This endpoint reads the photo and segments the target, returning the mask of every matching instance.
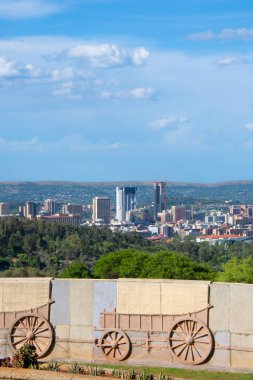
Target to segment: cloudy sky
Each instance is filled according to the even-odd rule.
[[[207,182],[253,178],[253,0],[7,0],[0,0],[0,180],[68,180],[91,181],[132,180],[161,180]]]

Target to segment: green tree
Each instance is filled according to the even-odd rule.
[[[223,271],[218,274],[217,276],[217,280],[219,281],[228,282],[251,283],[253,283],[253,259],[250,257],[240,259],[240,258],[233,257],[233,258],[223,265]]]
[[[209,280],[214,280],[214,272],[209,265],[205,264],[201,264],[196,262],[192,260],[187,256],[173,252],[165,251],[160,252],[151,256],[142,268],[141,275],[142,278],[159,278],[182,279]]]
[[[89,270],[85,264],[81,262],[75,261],[74,261],[70,263],[67,268],[66,268],[61,272],[59,277],[62,278],[91,278],[91,274]]]
[[[127,250],[123,250],[109,254],[98,259],[97,263],[95,264],[94,271],[95,276],[101,278],[118,278],[122,277],[131,278],[160,278],[183,279],[188,279],[211,280],[214,278],[214,273],[209,265],[196,263],[186,256],[174,252],[164,251],[152,254],[129,249]]]

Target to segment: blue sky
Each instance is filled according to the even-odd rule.
[[[67,180],[90,181],[133,180],[158,180],[208,182],[242,179],[253,179],[253,2],[249,0],[39,0],[0,0],[0,143],[1,181],[32,180]]]

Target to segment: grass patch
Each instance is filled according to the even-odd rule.
[[[216,372],[197,370],[192,370],[177,368],[155,367],[137,366],[115,365],[100,363],[99,366],[110,369],[114,369],[129,370],[134,369],[137,373],[144,369],[149,369],[151,374],[158,376],[160,373],[168,375],[172,377],[179,378],[186,380],[253,380],[253,374],[232,373],[224,372]],[[81,365],[88,366],[97,365],[95,364],[89,364],[85,363]]]

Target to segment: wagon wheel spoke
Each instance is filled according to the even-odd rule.
[[[27,327],[23,322],[21,319],[20,322],[24,329],[27,331]]]
[[[184,347],[178,352],[177,353],[178,356],[180,357],[183,352],[187,346],[186,342],[185,344],[184,342]]]
[[[180,337],[181,338],[169,338],[170,341],[185,341],[185,339]]]
[[[127,345],[127,342],[120,342],[119,344],[118,342],[118,346]]]
[[[35,334],[39,328],[44,324],[44,321],[41,321],[34,331]]]
[[[175,349],[182,346],[182,345],[186,345],[188,343],[185,343],[185,340],[184,342],[173,346],[173,349]]]
[[[204,337],[208,337],[208,336],[207,332],[206,334],[203,334],[199,336],[195,335],[194,338],[194,340],[200,339]]]
[[[201,358],[201,355],[198,350],[195,343],[194,342],[193,348],[196,353],[197,353],[199,358]]]
[[[13,343],[15,346],[22,342],[26,341],[28,339],[26,337],[24,338],[14,342]]]
[[[34,344],[37,349],[41,352],[42,352],[42,350],[39,345],[35,340],[34,343]]]
[[[193,338],[201,331],[203,327],[201,325],[193,335]]]
[[[184,360],[187,360],[187,358],[189,351],[190,346],[188,344],[187,347],[185,355]]]
[[[25,333],[21,334],[20,333],[18,334],[15,333],[10,335],[12,337],[17,337],[15,338],[22,337],[26,337],[26,334]]]
[[[34,317],[34,320],[32,328],[34,331],[35,327],[37,321],[37,317]]]
[[[48,328],[47,327],[42,330],[36,330],[36,333],[34,330],[34,334],[37,335],[42,334],[44,332],[48,331]]]
[[[191,344],[190,349],[192,360],[190,361],[194,362],[195,358],[193,352],[193,347]]]
[[[195,346],[200,348],[202,350],[206,352],[207,352],[207,351],[206,347],[196,342],[195,341]]]

